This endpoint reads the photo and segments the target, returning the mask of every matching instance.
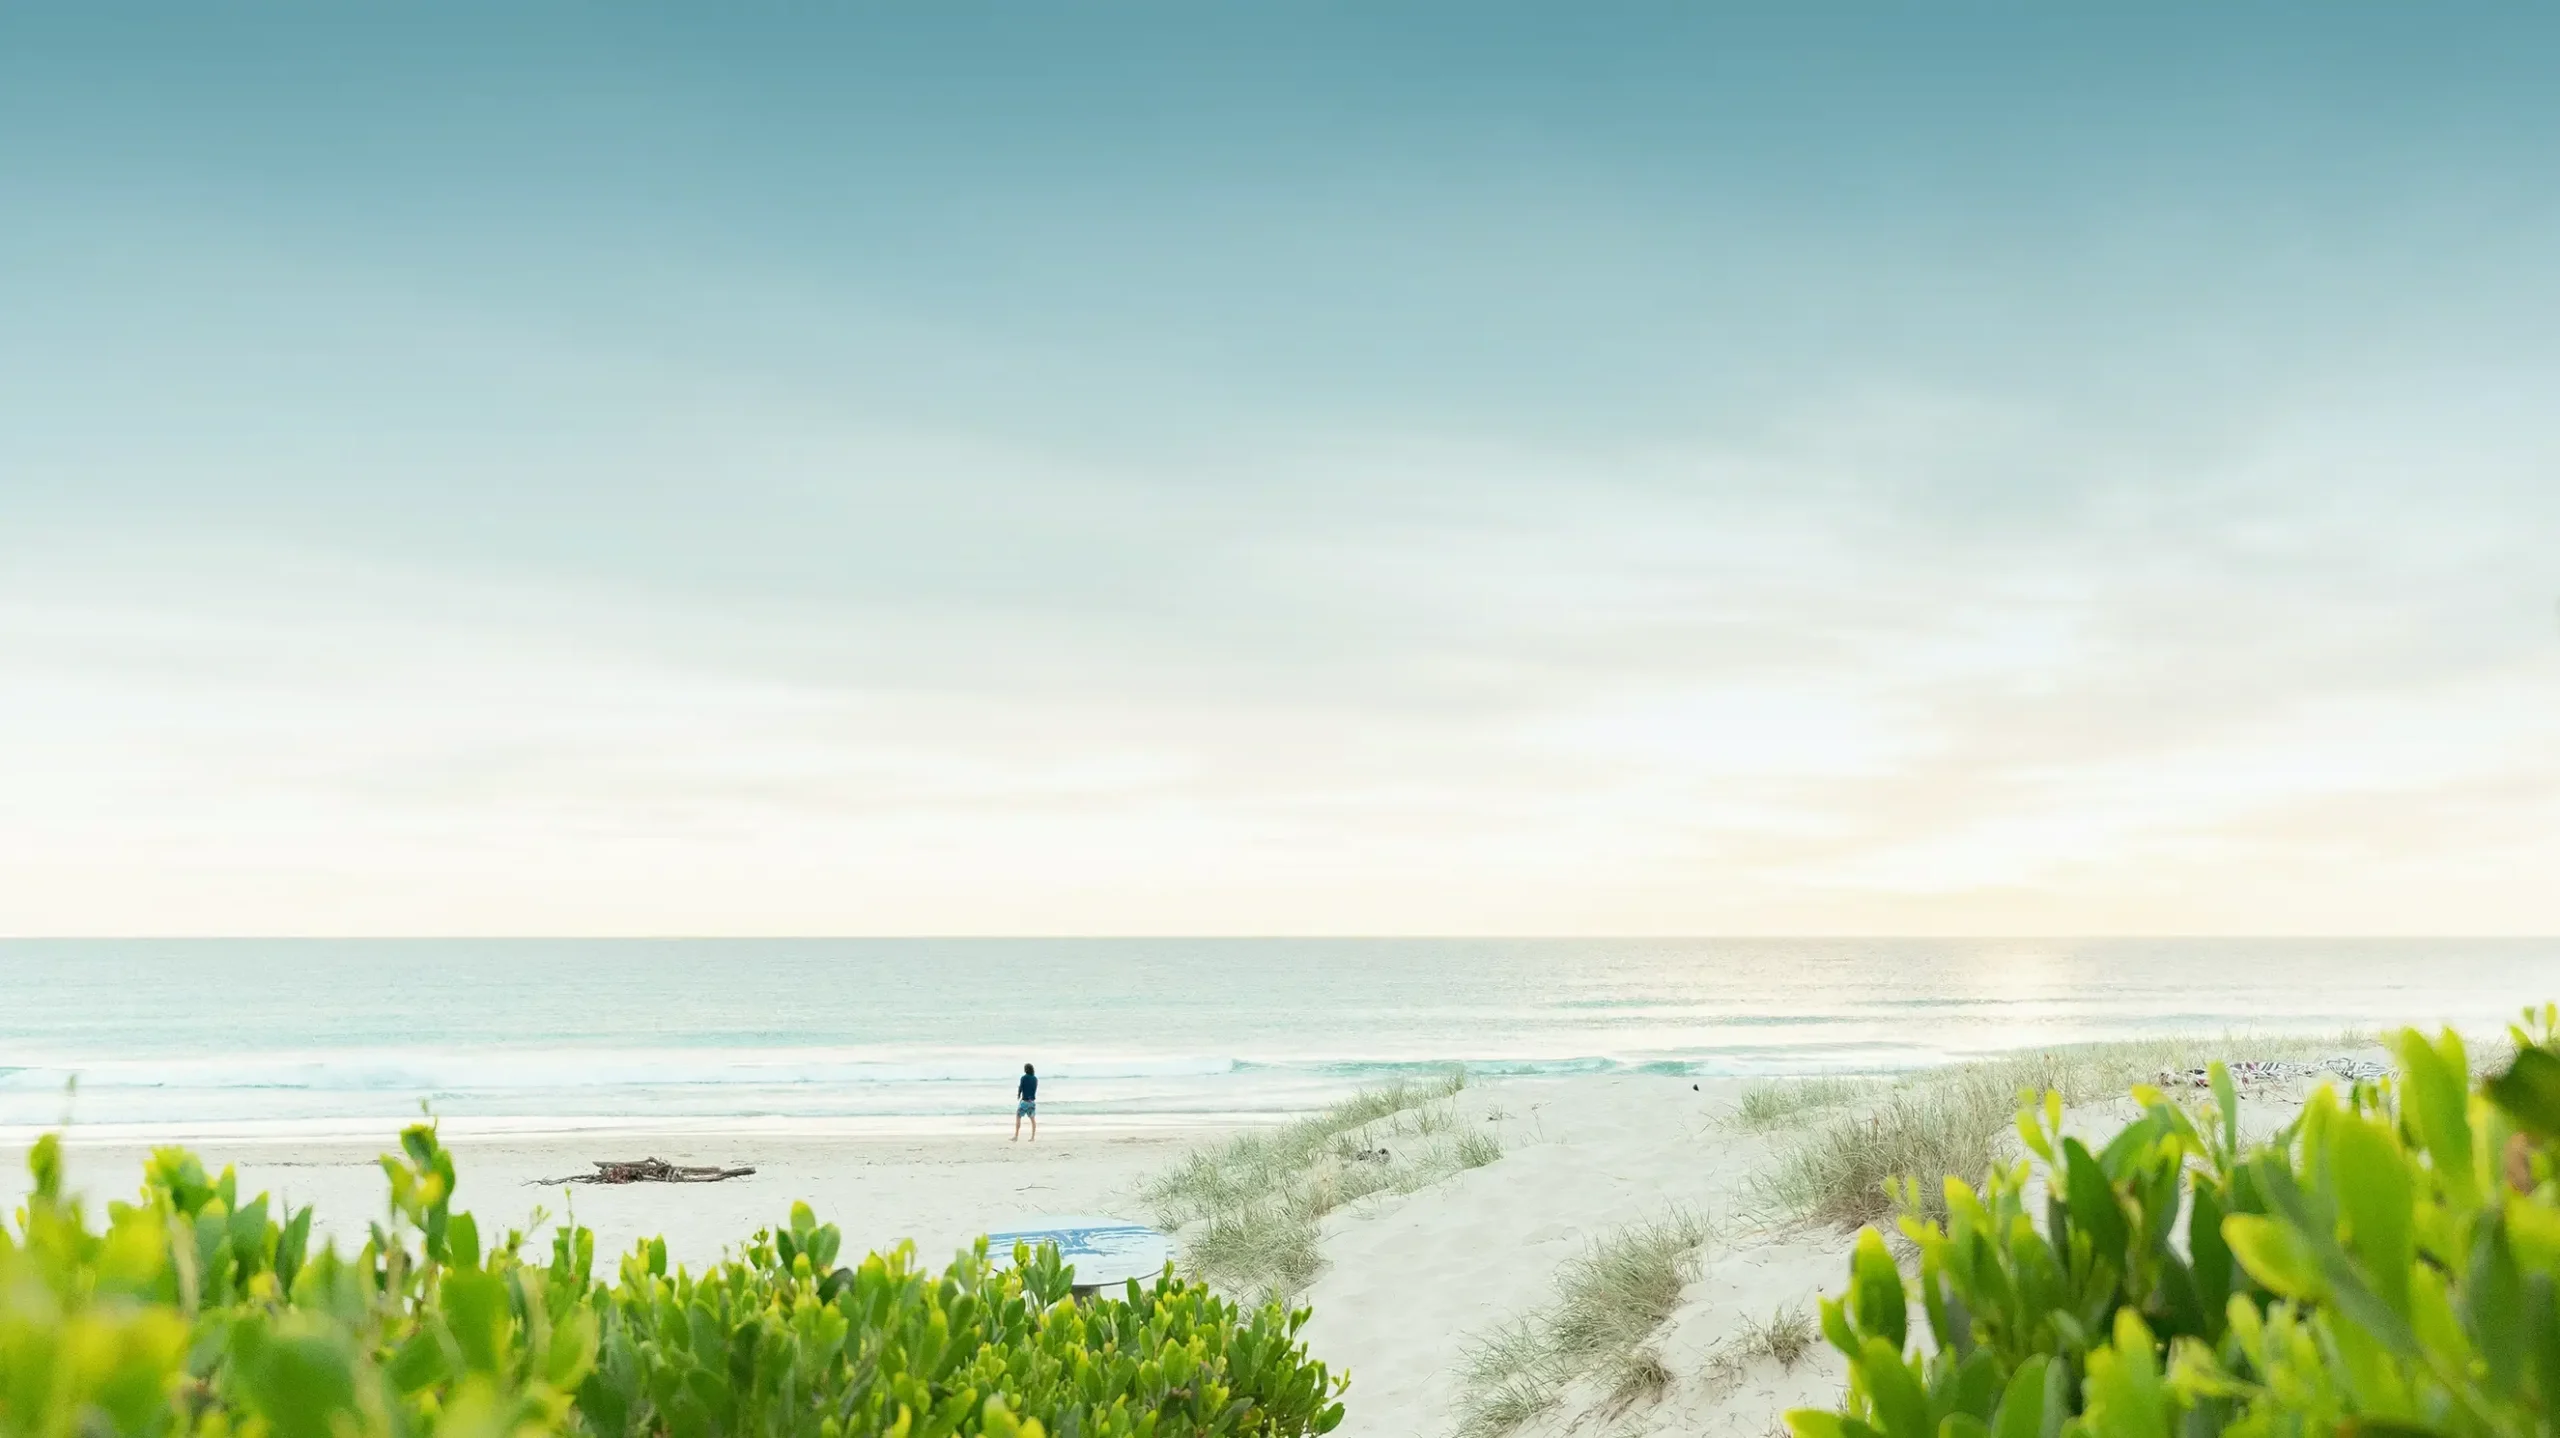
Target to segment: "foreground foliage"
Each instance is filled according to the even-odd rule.
[[[2189,1438],[2361,1433],[2472,1435],[2553,1434],[2560,1412],[2560,1195],[2553,1164],[2560,1147],[2560,1012],[2543,1009],[2505,1071],[2474,1088],[2459,1037],[2397,1036],[2398,1080],[2316,1092],[2298,1119],[2264,1144],[2243,1148],[2231,1078],[2217,1064],[2201,1122],[2151,1088],[2134,1089],[2144,1115],[2096,1152],[2062,1132],[2060,1095],[2019,1116],[2019,1135],[2037,1161],[1992,1170],[1982,1191],[1949,1177],[1940,1220],[1906,1187],[1902,1230],[1918,1248],[1918,1276],[1908,1281],[1873,1227],[1859,1234],[1846,1296],[1823,1304],[1824,1335],[1850,1359],[1844,1410],[1789,1413],[1796,1438]],[[1925,1345],[1911,1317],[1916,1306],[1929,1326]]]
[[[454,1165],[430,1126],[413,1127],[384,1164],[394,1213],[352,1257],[311,1244],[311,1210],[276,1216],[263,1196],[240,1201],[231,1171],[211,1179],[193,1155],[164,1149],[149,1162],[139,1202],[112,1204],[102,1230],[64,1190],[59,1142],[44,1138],[30,1157],[35,1189],[12,1231],[0,1225],[0,1438],[86,1438],[106,1434],[263,1438],[527,1438],[540,1434],[885,1438],[1172,1438],[1176,1435],[1297,1435],[1327,1432],[1340,1421],[1342,1380],[1308,1358],[1296,1335],[1307,1314],[1268,1304],[1251,1311],[1168,1275],[1112,1298],[1079,1303],[1053,1247],[997,1270],[981,1245],[936,1277],[915,1267],[908,1247],[837,1268],[838,1230],[795,1204],[789,1223],[700,1274],[669,1269],[663,1240],[639,1244],[608,1283],[593,1275],[593,1233],[562,1226],[544,1264],[527,1257],[521,1231],[484,1246],[472,1215],[449,1211]]]

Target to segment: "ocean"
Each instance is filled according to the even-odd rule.
[[[1135,1127],[1278,1118],[1391,1076],[1461,1064],[1488,1076],[1630,1071],[1714,1075],[1900,1070],[2013,1047],[2161,1034],[2325,1033],[2419,1022],[2493,1031],[2525,1003],[2560,997],[2560,940],[1150,940],[0,941],[0,1138],[64,1124],[89,1137],[378,1136],[427,1107],[455,1133],[697,1127],[837,1132],[942,1130],[1009,1114],[1012,1079],[1026,1060],[1040,1067],[1043,1116]]]

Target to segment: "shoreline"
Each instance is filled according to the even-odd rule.
[[[449,1144],[659,1137],[690,1142],[734,1136],[781,1141],[880,1143],[969,1138],[995,1127],[1010,1131],[1011,1107],[969,1114],[856,1115],[833,1117],[754,1115],[681,1117],[614,1116],[429,1116]],[[59,1134],[66,1148],[227,1145],[252,1146],[396,1144],[399,1131],[422,1120],[416,1113],[401,1117],[132,1123],[0,1124],[0,1153],[22,1153],[45,1134]],[[1287,1123],[1307,1110],[1077,1112],[1063,1108],[1053,1117],[1086,1134],[1131,1135],[1220,1133]]]
[[[1044,1069],[1043,1080],[1077,1088],[1085,1097],[1045,1100],[1051,1117],[1086,1131],[1136,1134],[1225,1131],[1287,1124],[1373,1086],[1463,1072],[1475,1085],[1658,1079],[1721,1085],[1832,1079],[1896,1082],[2021,1054],[2127,1044],[2204,1047],[2242,1052],[2261,1046],[2333,1045],[2341,1054],[2368,1046],[2364,1032],[2283,1027],[2060,1037],[1949,1051],[1922,1060],[1877,1062],[1873,1053],[1786,1064],[1736,1064],[1729,1055],[1712,1059],[1593,1056],[1522,1059],[1244,1062],[1231,1073],[1189,1075],[1191,1083],[1243,1075],[1288,1075],[1295,1086],[1283,1092],[1095,1099],[1091,1091],[1120,1081],[1090,1079],[1069,1063]],[[1011,1121],[1009,1097],[1001,1103],[844,1113],[743,1112],[617,1113],[427,1113],[448,1141],[530,1141],[547,1138],[753,1135],[770,1138],[861,1142],[965,1137]],[[68,1146],[386,1143],[423,1116],[415,1097],[401,1107],[351,1116],[83,1120],[79,1092],[46,1094],[56,1117],[29,1122],[29,1114],[44,1112],[27,1086],[31,1072],[54,1079],[132,1064],[128,1059],[79,1064],[56,1057],[0,1068],[9,1086],[0,1092],[0,1152],[21,1150],[46,1133],[60,1133]],[[1009,1092],[1011,1068],[973,1086]],[[467,1098],[469,1093],[421,1090],[426,1102]]]

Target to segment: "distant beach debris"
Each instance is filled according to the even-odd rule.
[[[586,1183],[618,1185],[642,1182],[693,1183],[715,1182],[754,1175],[754,1167],[680,1166],[652,1156],[640,1160],[618,1161],[594,1160],[595,1172],[539,1181],[544,1186],[568,1183]]]
[[[2232,1080],[2242,1086],[2293,1081],[2333,1076],[2355,1082],[2369,1082],[2389,1076],[2389,1065],[2379,1060],[2335,1056],[2308,1062],[2277,1060],[2236,1061],[2227,1065]],[[2210,1087],[2208,1070],[2201,1068],[2160,1071],[2155,1085],[2164,1088],[2182,1087],[2200,1089]]]

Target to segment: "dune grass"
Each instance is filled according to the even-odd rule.
[[[1732,1337],[1717,1346],[1710,1358],[1707,1370],[1709,1381],[1723,1388],[1738,1384],[1754,1364],[1764,1359],[1777,1363],[1782,1370],[1790,1370],[1809,1355],[1822,1339],[1816,1322],[1804,1305],[1780,1306],[1766,1319],[1741,1319]]]
[[[1249,1133],[1192,1154],[1150,1181],[1142,1191],[1160,1226],[1190,1230],[1183,1245],[1183,1264],[1198,1276],[1230,1293],[1260,1298],[1293,1299],[1321,1273],[1320,1222],[1327,1213],[1381,1192],[1410,1193],[1457,1172],[1491,1163],[1503,1154],[1499,1138],[1490,1131],[1459,1132],[1453,1099],[1467,1084],[1462,1070],[1438,1078],[1394,1083],[1361,1092],[1321,1112],[1268,1131]]]
[[[1824,1075],[1799,1078],[1754,1081],[1745,1086],[1729,1122],[1736,1127],[1764,1131],[1781,1127],[1814,1112],[1835,1108],[1872,1095],[1880,1086],[1871,1079]]]
[[[1554,1301],[1542,1311],[1504,1324],[1470,1346],[1458,1424],[1462,1438],[1494,1438],[1552,1407],[1567,1387],[1583,1379],[1596,1380],[1618,1406],[1662,1390],[1672,1378],[1647,1341],[1677,1307],[1683,1290],[1697,1275],[1700,1253],[1711,1233],[1701,1216],[1677,1209],[1662,1218],[1616,1230],[1559,1271]]]
[[[2059,1092],[2069,1105],[2123,1095],[2133,1083],[2151,1081],[2161,1070],[2200,1067],[2216,1058],[2314,1059],[2365,1043],[2360,1035],[2333,1035],[2321,1038],[2162,1039],[2068,1046],[2013,1054],[1919,1072],[1853,1106],[1780,1150],[1772,1167],[1752,1180],[1753,1192],[1763,1203],[1789,1217],[1848,1226],[1879,1220],[1892,1210],[1887,1179],[1918,1177],[1924,1206],[1933,1212],[1943,1204],[1942,1181],[1950,1175],[1977,1182],[2006,1147],[2021,1093]]]
[[[1754,1358],[1765,1357],[1778,1363],[1782,1369],[1791,1369],[1813,1351],[1820,1338],[1818,1326],[1805,1307],[1798,1305],[1778,1308],[1768,1320],[1745,1320],[1741,1330],[1742,1350]]]

